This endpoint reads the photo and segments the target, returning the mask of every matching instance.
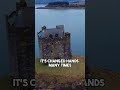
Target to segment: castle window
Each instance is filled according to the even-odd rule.
[[[53,38],[53,35],[51,34],[48,36],[51,38]]]
[[[58,37],[58,34],[55,34],[55,37]]]

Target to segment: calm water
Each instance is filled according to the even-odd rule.
[[[47,28],[53,28],[57,26],[55,25],[59,25],[63,24],[65,29],[64,28],[65,32],[70,32],[71,34],[71,47],[72,53],[77,54],[84,56],[85,56],[85,10],[83,9],[58,9],[60,10],[54,9],[36,9],[35,12],[35,54],[36,58],[40,56],[38,44],[38,40],[37,33],[38,32],[40,31],[42,26],[47,26]],[[37,5],[36,7],[38,7]]]

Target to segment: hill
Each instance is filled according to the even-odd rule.
[[[35,0],[35,4],[47,4],[51,2],[64,2],[62,1],[67,2],[76,2],[77,1],[84,2],[86,0]]]

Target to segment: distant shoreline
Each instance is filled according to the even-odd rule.
[[[85,9],[85,7],[38,7],[35,9]]]

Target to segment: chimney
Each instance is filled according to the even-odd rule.
[[[64,29],[64,25],[58,25],[57,24],[56,29]]]

